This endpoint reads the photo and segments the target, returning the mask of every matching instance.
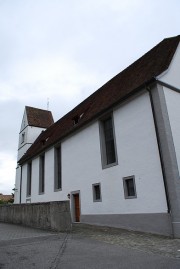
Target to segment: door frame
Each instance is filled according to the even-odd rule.
[[[70,194],[71,208],[71,212],[72,222],[76,222],[75,213],[75,206],[74,195],[77,195],[78,193],[79,197],[79,207],[80,215],[79,217],[81,221],[81,199],[80,190],[76,190],[78,191],[72,191]]]

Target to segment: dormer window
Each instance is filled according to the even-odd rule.
[[[80,119],[81,118],[77,115],[72,119],[73,121],[74,126],[75,125],[78,124],[78,123]]]
[[[42,145],[46,145],[45,144],[49,139],[49,137],[46,138],[42,140],[41,139]]]
[[[78,124],[81,118],[83,117],[84,113],[79,114],[81,115],[76,115],[76,116],[72,118],[73,122],[74,125]]]
[[[45,145],[46,140],[44,138],[42,141],[41,139],[42,145]]]
[[[84,113],[83,112],[80,116],[80,119],[83,117]]]

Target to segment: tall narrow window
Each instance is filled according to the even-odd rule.
[[[32,162],[29,162],[27,165],[27,196],[31,196],[31,188],[32,174]]]
[[[101,120],[100,129],[101,146],[102,160],[103,168],[104,168],[117,164],[117,160],[115,144],[114,129],[113,124],[113,120],[111,115],[102,121]]]
[[[61,147],[59,146],[60,147],[56,147],[54,151],[55,154],[54,159],[54,189],[56,190],[60,190],[62,188],[61,179]]]
[[[44,154],[40,156],[39,163],[39,194],[45,193],[44,192],[44,188],[45,188],[44,184],[45,170],[45,154]]]

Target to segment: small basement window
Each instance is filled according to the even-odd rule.
[[[125,199],[137,198],[136,188],[135,183],[135,177],[133,176],[129,176],[131,177],[125,177],[123,178],[124,192]]]
[[[100,183],[97,183],[92,185],[93,193],[93,201],[96,202],[101,202],[102,201],[101,192],[101,188]]]

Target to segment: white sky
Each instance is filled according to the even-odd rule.
[[[50,108],[56,121],[63,115],[122,70],[162,40],[162,39],[180,34],[180,0],[110,0],[11,0],[0,0],[0,129],[0,193],[10,194],[14,187],[18,137],[25,105],[46,109],[48,97],[50,101]]]

